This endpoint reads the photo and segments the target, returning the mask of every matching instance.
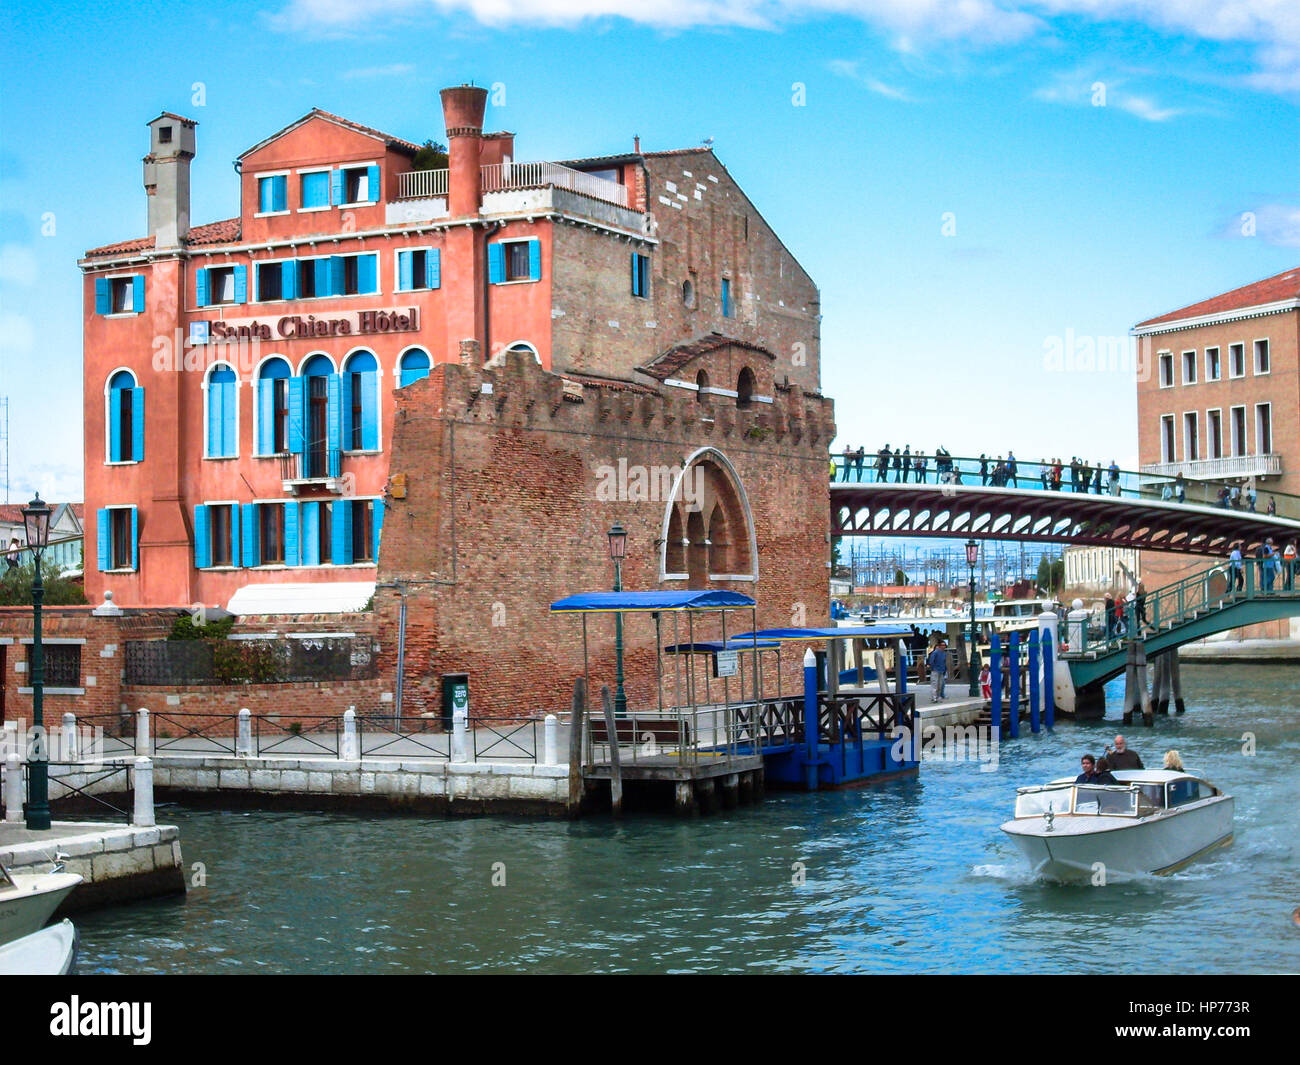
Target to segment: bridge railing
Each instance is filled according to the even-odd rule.
[[[1300,521],[1300,496],[1256,488],[1254,507],[1249,501],[1249,479],[1185,480],[1181,486],[1172,478],[1088,464],[1085,474],[1075,478],[1068,464],[1064,464],[1058,476],[1054,463],[1016,460],[1014,477],[1005,465],[1000,471],[998,458],[922,456],[907,456],[907,468],[892,456],[885,468],[879,455],[867,452],[860,461],[841,454],[831,456],[830,477],[831,483],[922,483],[961,486],[988,486],[1097,495],[1215,507],[1224,507],[1223,489],[1227,489],[1227,509],[1266,514],[1272,501],[1277,516]]]

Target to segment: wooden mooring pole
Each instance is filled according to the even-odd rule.
[[[1136,644],[1130,641],[1127,647],[1125,671],[1125,680],[1122,721],[1125,726],[1132,724],[1134,711],[1140,703],[1136,690],[1137,683],[1136,672]]]
[[[568,810],[570,816],[578,816],[582,802],[584,783],[582,773],[586,700],[586,685],[584,676],[575,679],[572,703],[569,743]]]
[[[623,794],[619,744],[619,738],[612,699],[607,685],[602,685],[601,698],[609,743],[610,755],[610,787],[612,813],[616,817],[622,817]]]
[[[1182,693],[1179,654],[1179,649],[1175,648],[1168,652],[1172,694],[1176,714],[1184,714],[1186,709]]]
[[[1147,661],[1144,643],[1136,642],[1136,661],[1135,665],[1143,724],[1149,727],[1154,724],[1147,674]]]

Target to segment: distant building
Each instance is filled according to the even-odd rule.
[[[1063,550],[1064,584],[1065,589],[1103,593],[1110,591],[1128,592],[1140,578],[1141,553],[1135,549],[1096,546],[1076,547],[1070,546]]]
[[[79,503],[52,504],[49,534],[50,545],[44,554],[43,569],[46,573],[81,572],[84,533],[83,526],[83,504]],[[21,545],[26,546],[26,533],[22,509],[25,504],[0,504],[0,548],[7,550],[12,539],[17,539]],[[30,556],[24,553],[22,560],[26,562]]]

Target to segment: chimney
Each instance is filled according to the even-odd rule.
[[[480,160],[482,145],[482,129],[488,89],[467,85],[462,85],[441,90],[449,154],[449,211],[452,217],[477,215],[481,202]]]
[[[148,235],[155,237],[155,248],[175,248],[188,237],[190,204],[190,163],[195,153],[195,121],[164,111],[160,116],[148,124],[150,131],[150,152],[144,159],[144,184],[148,202]]]

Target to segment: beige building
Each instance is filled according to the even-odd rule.
[[[1137,549],[1096,546],[1066,547],[1063,553],[1064,573],[1064,587],[1069,590],[1103,594],[1108,591],[1128,592],[1140,578],[1141,553]]]

